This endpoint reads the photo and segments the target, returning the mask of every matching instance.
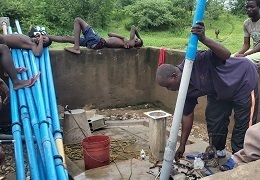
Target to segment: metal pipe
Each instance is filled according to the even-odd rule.
[[[180,124],[182,118],[184,105],[186,98],[190,78],[194,60],[195,60],[195,57],[197,49],[198,39],[197,35],[191,34],[189,44],[187,49],[186,54],[185,62],[183,71],[179,90],[174,113],[171,129],[169,138],[166,146],[164,155],[164,159],[161,172],[160,180],[168,180],[170,176],[171,169],[173,160],[175,155],[176,148],[178,135]],[[197,0],[197,4],[195,13],[193,21],[193,25],[196,25],[197,20],[198,21],[202,21],[203,19],[205,9],[206,1],[207,0]]]

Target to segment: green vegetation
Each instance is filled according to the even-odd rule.
[[[233,54],[240,49],[243,43],[243,32],[242,27],[243,21],[248,17],[246,16],[240,17],[229,14],[222,14],[219,19],[214,21],[213,23],[205,17],[206,35],[220,42],[226,46]],[[186,50],[187,45],[189,40],[190,30],[190,26],[181,31],[173,32],[169,31],[141,31],[140,34],[144,41],[144,46],[148,46],[161,47],[182,50]],[[103,37],[107,37],[107,32],[113,32],[124,35],[125,37],[129,37],[129,31],[124,28],[124,24],[119,22],[113,22],[112,26],[107,28],[104,30],[97,28],[96,31],[98,33]],[[71,44],[65,44],[55,43],[50,47],[53,49],[62,49],[66,46],[71,46]],[[216,28],[220,30],[219,38],[217,40],[216,37],[215,32]],[[205,49],[207,48],[200,43],[198,49]]]
[[[1,0],[0,12],[1,16],[9,17],[14,31],[14,20],[19,19],[24,34],[27,34],[30,25],[35,25],[44,26],[49,34],[58,35],[73,35],[73,20],[77,17],[81,17],[87,21],[95,30],[99,34],[103,37],[107,37],[107,32],[114,32],[129,37],[129,33],[130,25],[134,24],[139,30],[145,46],[152,46],[170,48],[175,49],[186,50],[190,33],[190,28],[195,8],[195,4],[196,0],[40,0]],[[246,19],[244,6],[245,6],[244,0],[207,0],[205,16],[206,34],[210,37],[222,42],[233,53],[241,48],[243,41],[242,23]],[[54,43],[50,48],[57,49],[61,49],[69,44],[60,44]],[[215,30],[220,29],[219,39],[215,39]],[[229,12],[223,7],[229,2]],[[199,49],[204,49],[205,47],[199,44]]]

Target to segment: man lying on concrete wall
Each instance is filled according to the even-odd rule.
[[[199,22],[197,25],[192,27],[191,32],[198,35],[200,42],[210,48],[210,50],[204,51],[198,51],[194,62],[186,100],[183,112],[182,127],[182,131],[180,145],[176,152],[175,157],[177,163],[182,156],[185,150],[185,145],[191,130],[194,118],[194,109],[197,103],[197,98],[201,96],[207,95],[206,118],[208,133],[213,135],[212,138],[212,145],[216,146],[218,157],[225,157],[226,153],[225,148],[229,122],[229,117],[233,109],[235,114],[234,113],[235,124],[233,129],[231,143],[232,153],[236,153],[243,148],[244,138],[246,131],[251,124],[255,124],[256,122],[258,110],[258,79],[257,66],[246,58],[244,57],[230,57],[230,52],[221,44],[205,36],[205,30],[203,22]],[[173,66],[169,64],[164,64],[158,67],[156,75],[156,80],[159,85],[173,91],[178,91],[184,66],[184,61],[181,64],[177,66]],[[225,171],[233,168],[235,164],[231,156],[229,160],[220,166],[220,170]],[[224,137],[214,136],[214,134],[224,134]]]
[[[109,33],[108,35],[109,37],[104,39],[94,32],[90,25],[86,23],[83,19],[77,17],[74,21],[74,37],[68,36],[61,36],[47,35],[52,41],[64,43],[71,43],[75,45],[72,47],[66,47],[65,50],[76,54],[80,54],[80,50],[79,46],[85,46],[92,49],[111,48],[127,48],[140,47],[144,44],[135,26],[131,27],[130,35],[130,39],[129,40],[122,36],[114,33]],[[81,32],[83,33],[84,37],[85,38],[80,37]],[[137,38],[134,37],[136,36]]]
[[[51,45],[52,41],[46,36],[39,34],[36,37],[32,38],[22,34],[7,34],[9,35],[4,35],[0,36],[0,44],[6,44],[9,48],[16,49],[21,49],[32,50],[33,54],[36,56],[41,56],[42,52],[44,47],[47,47]]]

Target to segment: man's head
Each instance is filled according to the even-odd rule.
[[[135,46],[133,47],[142,47],[143,45],[143,40],[138,38],[136,38],[135,41]]]
[[[169,90],[173,91],[177,91],[179,89],[181,78],[182,73],[178,67],[173,66],[169,64],[162,64],[162,65],[158,67],[156,74],[156,81],[160,86],[165,87]]]
[[[52,44],[52,40],[48,37],[47,36],[43,36],[43,47],[48,47]]]
[[[48,47],[52,44],[52,40],[48,37],[44,35],[43,37],[42,35],[43,39],[43,47]],[[35,42],[37,45],[39,42],[39,40],[40,36],[38,36],[34,38],[31,38],[33,42]]]
[[[246,7],[247,15],[250,17],[255,17],[259,15],[260,1],[260,0],[247,0],[246,3]]]

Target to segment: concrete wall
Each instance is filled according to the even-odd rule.
[[[87,104],[93,104],[96,108],[101,108],[123,106],[139,104],[144,102],[159,101],[163,103],[167,107],[173,109],[176,101],[177,92],[171,92],[164,88],[158,86],[155,81],[155,75],[157,67],[160,50],[159,48],[149,48],[133,49],[104,49],[98,50],[82,49],[81,54],[77,55],[64,51],[50,51],[52,64],[53,73],[58,103],[62,105],[68,105],[73,108],[82,107]],[[179,64],[184,58],[185,52],[170,50],[166,50],[165,55],[166,62],[175,65]],[[198,119],[204,120],[205,97],[202,97],[198,107],[196,107]]]
[[[100,108],[130,105],[151,101],[151,90],[154,84],[152,70],[157,62],[156,58],[150,59],[146,58],[147,50],[145,49],[131,49],[127,50],[119,49],[108,49],[94,50],[86,49],[81,51],[81,55],[76,55],[63,51],[51,51],[51,56],[53,73],[58,100],[61,105],[69,105],[72,107],[82,107],[86,104],[93,104],[95,107]]]

